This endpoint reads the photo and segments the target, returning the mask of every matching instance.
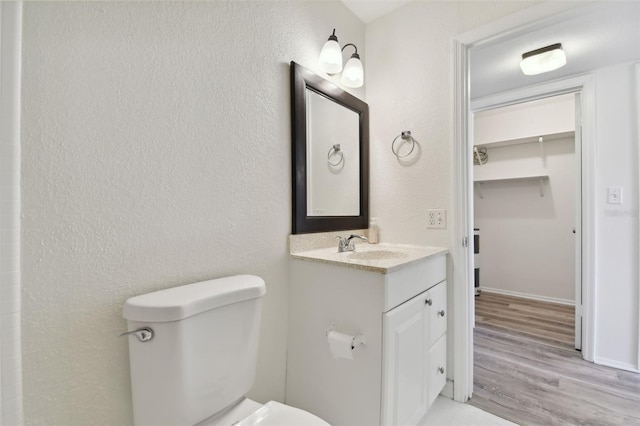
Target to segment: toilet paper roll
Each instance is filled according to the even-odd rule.
[[[341,358],[353,360],[353,351],[352,347],[353,341],[353,336],[334,331],[330,331],[327,336],[327,338],[329,345],[330,351],[333,357],[337,359]]]

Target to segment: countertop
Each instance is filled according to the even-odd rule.
[[[400,270],[412,264],[423,261],[431,257],[448,253],[447,248],[425,246],[383,243],[377,244],[357,243],[355,251],[339,253],[336,247],[317,249],[292,253],[291,256],[296,259],[322,263],[332,264],[386,274]]]

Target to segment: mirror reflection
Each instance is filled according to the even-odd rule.
[[[307,216],[356,216],[360,214],[359,191],[359,118],[358,114],[311,90],[307,89],[306,97],[307,101],[306,115],[307,125]]]

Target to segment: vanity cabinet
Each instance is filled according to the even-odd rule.
[[[386,395],[383,399],[382,424],[389,425],[407,425],[416,424],[424,415],[446,383],[446,282],[444,281],[386,313],[383,318],[384,348],[384,379]]]
[[[446,383],[446,326],[447,320],[446,249],[435,254],[387,272],[298,259],[291,259],[286,400],[287,404],[310,411],[334,425],[406,425],[417,424]],[[353,359],[333,358],[326,336],[329,329],[354,336],[362,334],[365,344],[356,346],[352,351]]]

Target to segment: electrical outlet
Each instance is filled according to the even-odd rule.
[[[446,209],[431,209],[427,211],[427,229],[446,229]]]

